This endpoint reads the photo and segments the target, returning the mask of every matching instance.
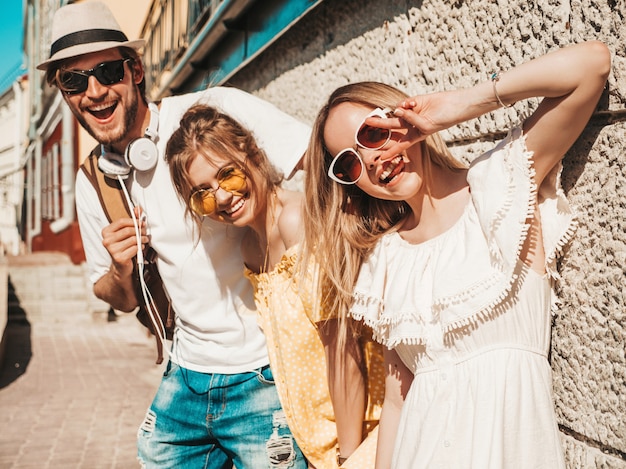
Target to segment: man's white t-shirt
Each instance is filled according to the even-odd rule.
[[[311,129],[269,103],[235,88],[214,87],[205,91],[167,98],[162,101],[159,112],[158,140],[159,160],[154,171],[144,172],[133,171],[126,182],[133,203],[142,207],[146,215],[151,244],[158,254],[158,268],[177,315],[171,359],[182,367],[201,372],[229,374],[249,371],[269,363],[264,336],[257,323],[252,287],[243,274],[243,263],[240,246],[242,231],[233,226],[205,219],[200,237],[192,220],[184,215],[184,205],[176,194],[164,156],[166,143],[186,110],[192,105],[199,102],[214,106],[237,120],[251,131],[274,165],[288,176],[306,150]],[[91,281],[95,282],[110,270],[111,258],[102,244],[101,232],[109,223],[100,204],[96,191],[83,172],[79,171],[76,183],[76,201],[78,218]]]

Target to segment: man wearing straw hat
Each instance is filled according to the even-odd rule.
[[[177,315],[173,341],[163,379],[138,433],[138,454],[143,467],[196,467],[219,468],[306,467],[306,463],[290,433],[273,383],[264,337],[257,324],[251,288],[243,273],[240,250],[240,233],[229,226],[206,219],[201,233],[196,233],[173,189],[168,168],[163,158],[166,143],[187,108],[199,101],[216,106],[249,128],[277,167],[289,175],[305,150],[310,129],[263,100],[236,89],[217,87],[152,103],[145,96],[144,70],[139,53],[144,40],[129,41],[108,8],[99,1],[87,1],[58,8],[53,19],[50,58],[37,66],[46,72],[47,83],[57,86],[79,123],[100,143],[98,167],[111,181],[124,189],[134,209],[134,218],[123,218],[109,224],[95,189],[81,170],[76,179],[77,213],[95,295],[121,311],[132,311],[139,305],[132,283],[133,261],[141,245],[149,244],[157,251],[159,272]]]

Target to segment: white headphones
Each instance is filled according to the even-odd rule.
[[[127,178],[133,168],[139,171],[149,171],[155,167],[158,159],[158,151],[155,141],[158,135],[158,128],[159,114],[158,107],[153,102],[149,102],[148,105],[150,112],[150,121],[143,137],[138,138],[132,141],[127,145],[124,156],[115,153],[110,151],[103,145],[101,145],[101,155],[98,159],[98,168],[107,176],[116,179],[120,177],[123,179]]]

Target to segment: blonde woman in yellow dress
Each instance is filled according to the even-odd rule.
[[[313,261],[303,275],[297,273],[299,244],[303,235],[302,218],[303,194],[281,188],[282,179],[257,145],[252,134],[230,117],[209,106],[197,105],[188,111],[168,142],[166,155],[176,189],[187,208],[187,214],[196,220],[201,235],[210,235],[210,224],[215,220],[246,230],[241,244],[246,274],[255,288],[255,301],[261,327],[266,335],[271,367],[288,424],[300,448],[312,467],[322,469],[339,467],[365,469],[374,466],[377,430],[384,389],[382,350],[361,331],[336,345],[336,324],[332,315],[320,308],[320,296],[311,289],[316,272]]]

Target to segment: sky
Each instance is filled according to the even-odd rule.
[[[23,48],[23,17],[22,12],[23,4],[23,0],[3,0],[2,5],[2,10],[0,14],[0,44],[2,48],[2,54],[0,54],[0,93],[3,93],[6,88],[9,87],[13,80],[18,74],[20,64],[22,63]]]

